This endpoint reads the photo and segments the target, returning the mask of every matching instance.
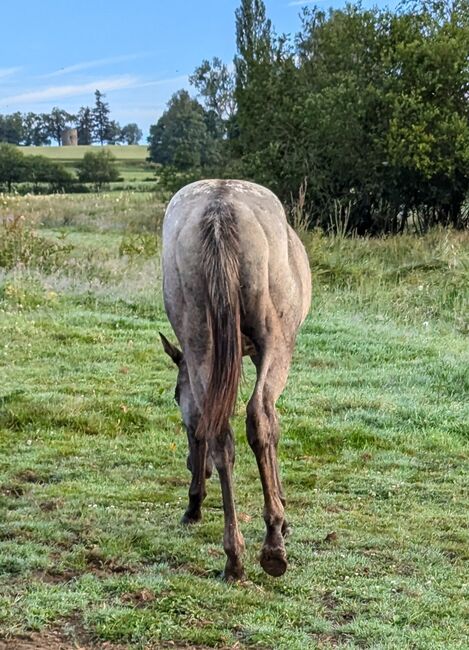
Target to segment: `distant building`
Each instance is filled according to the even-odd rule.
[[[77,128],[66,128],[62,133],[62,138],[61,136],[63,146],[78,146],[78,135]]]

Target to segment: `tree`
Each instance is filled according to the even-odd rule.
[[[38,114],[31,112],[29,112],[22,117],[23,129],[22,144],[29,146],[41,146],[50,144],[50,138],[48,132],[47,116],[43,114]]]
[[[469,3],[465,0],[445,3],[434,0],[424,0],[416,5],[410,2],[404,5],[405,12],[391,19],[392,36],[399,41],[399,47],[389,48],[389,69],[395,73],[390,76],[388,95],[393,98],[386,140],[389,162],[392,167],[401,202],[405,201],[410,208],[418,212],[421,228],[425,229],[437,223],[462,227],[467,224],[463,208],[469,189],[469,104],[468,99],[469,77],[468,54],[469,48]]]
[[[9,115],[0,115],[0,142],[2,142],[19,145],[23,138],[23,124],[21,112],[16,112]]]
[[[62,164],[39,155],[37,156],[27,156],[25,159],[25,165],[24,180],[34,183],[35,191],[38,191],[40,183],[49,184],[51,192],[56,192],[65,190],[73,180],[73,176]]]
[[[109,114],[110,116],[110,111],[108,103],[104,102],[105,95],[98,90],[95,90],[95,108],[92,110],[94,127],[93,132],[93,139],[98,141],[102,146],[107,139],[109,131],[110,123]]]
[[[106,132],[106,140],[107,144],[115,144],[122,141],[122,130],[118,122],[114,121],[115,120],[110,120],[107,127]]]
[[[15,146],[11,144],[2,143],[0,146],[0,185],[6,185],[8,192],[11,192],[14,183],[25,181],[25,174],[27,166],[23,153]]]
[[[93,183],[98,191],[105,184],[119,180],[119,173],[116,165],[115,158],[108,150],[101,150],[96,152],[87,152],[78,165],[78,177],[80,182],[89,183]]]
[[[58,146],[60,146],[62,142],[62,135],[64,130],[72,125],[76,121],[76,117],[68,112],[57,107],[53,107],[52,112],[45,117],[47,135],[56,140]]]
[[[207,109],[214,112],[221,124],[225,123],[234,116],[236,105],[234,93],[235,89],[235,76],[219,58],[214,57],[211,62],[204,60],[195,70],[193,74],[189,77],[189,81],[199,92],[204,99]]]
[[[359,233],[397,232],[406,227],[410,217],[419,219],[420,229],[439,223],[461,227],[468,219],[463,207],[469,191],[469,67],[466,60],[469,49],[469,1],[462,0],[446,3],[439,0],[413,0],[395,12],[377,9],[365,10],[359,4],[326,13],[316,10],[304,10],[302,29],[294,39],[275,36],[262,0],[243,0],[236,14],[237,42],[235,98],[237,109],[230,145],[240,174],[270,186],[288,203],[306,178],[307,182],[306,208],[313,224],[335,228],[333,221],[346,215],[349,228]]]
[[[93,141],[94,120],[92,110],[91,108],[86,106],[82,106],[79,111],[77,117],[78,145],[91,145]]]
[[[235,59],[236,80],[235,93],[237,112],[230,144],[232,155],[241,159],[241,174],[268,186],[278,193],[283,200],[290,200],[292,192],[296,192],[302,180],[293,179],[293,166],[297,172],[297,158],[303,155],[303,150],[297,152],[295,146],[298,136],[298,117],[301,110],[301,93],[294,49],[285,37],[278,38],[275,34],[270,21],[266,16],[265,5],[261,0],[243,0],[236,12],[236,27],[237,53]]]
[[[136,123],[130,123],[122,127],[121,134],[121,139],[129,145],[137,145],[141,139],[143,134],[141,130]]]
[[[180,90],[172,96],[167,108],[156,124],[150,127],[149,146],[149,159],[154,162],[172,166],[176,169],[183,171],[199,168],[205,165],[214,164],[217,158],[216,145],[207,128],[205,111],[198,101],[192,98],[186,90]]]

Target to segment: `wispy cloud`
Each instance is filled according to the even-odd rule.
[[[140,87],[145,87],[162,85],[166,84],[179,83],[188,82],[188,75],[181,75],[176,77],[163,79],[143,82],[137,86]]]
[[[61,68],[60,69],[47,74],[41,75],[41,78],[51,78],[85,70],[121,63],[134,60],[148,56],[148,53],[142,53],[136,53],[127,55],[123,55],[87,61],[82,62]]]
[[[47,102],[54,102],[63,98],[82,95],[92,93],[97,89],[103,92],[128,88],[133,87],[137,84],[137,78],[130,75],[97,80],[84,84],[53,86],[2,98],[0,98],[0,106],[4,106],[12,104],[20,105]]]
[[[22,69],[19,67],[12,67],[8,68],[0,68],[0,79],[3,79],[11,76],[20,71]]]
[[[288,3],[288,6],[304,6],[313,4],[317,4],[323,1],[324,0],[293,0]]]

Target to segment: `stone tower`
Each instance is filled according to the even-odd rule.
[[[62,146],[78,146],[78,135],[77,128],[65,128],[62,133]]]

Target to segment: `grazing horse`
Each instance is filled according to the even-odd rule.
[[[254,183],[235,180],[203,180],[183,187],[169,202],[163,225],[163,287],[166,312],[182,349],[177,348],[161,335],[164,349],[179,368],[175,394],[187,432],[189,445],[188,467],[192,474],[188,506],[182,521],[188,524],[200,521],[202,503],[206,495],[205,482],[215,464],[220,478],[225,519],[224,546],[227,557],[224,576],[228,580],[242,579],[244,575],[242,560],[244,541],[238,526],[233,491],[234,440],[229,421],[235,406],[242,367],[242,354],[249,355],[256,367],[257,381],[247,407],[247,438],[257,460],[264,495],[266,534],[260,558],[261,567],[272,576],[281,576],[287,567],[284,539],[287,529],[284,513],[285,500],[280,478],[276,454],[279,435],[279,428],[275,405],[285,386],[297,333],[309,310],[311,290],[311,275],[306,253],[299,239],[287,222],[282,204],[271,191]]]

